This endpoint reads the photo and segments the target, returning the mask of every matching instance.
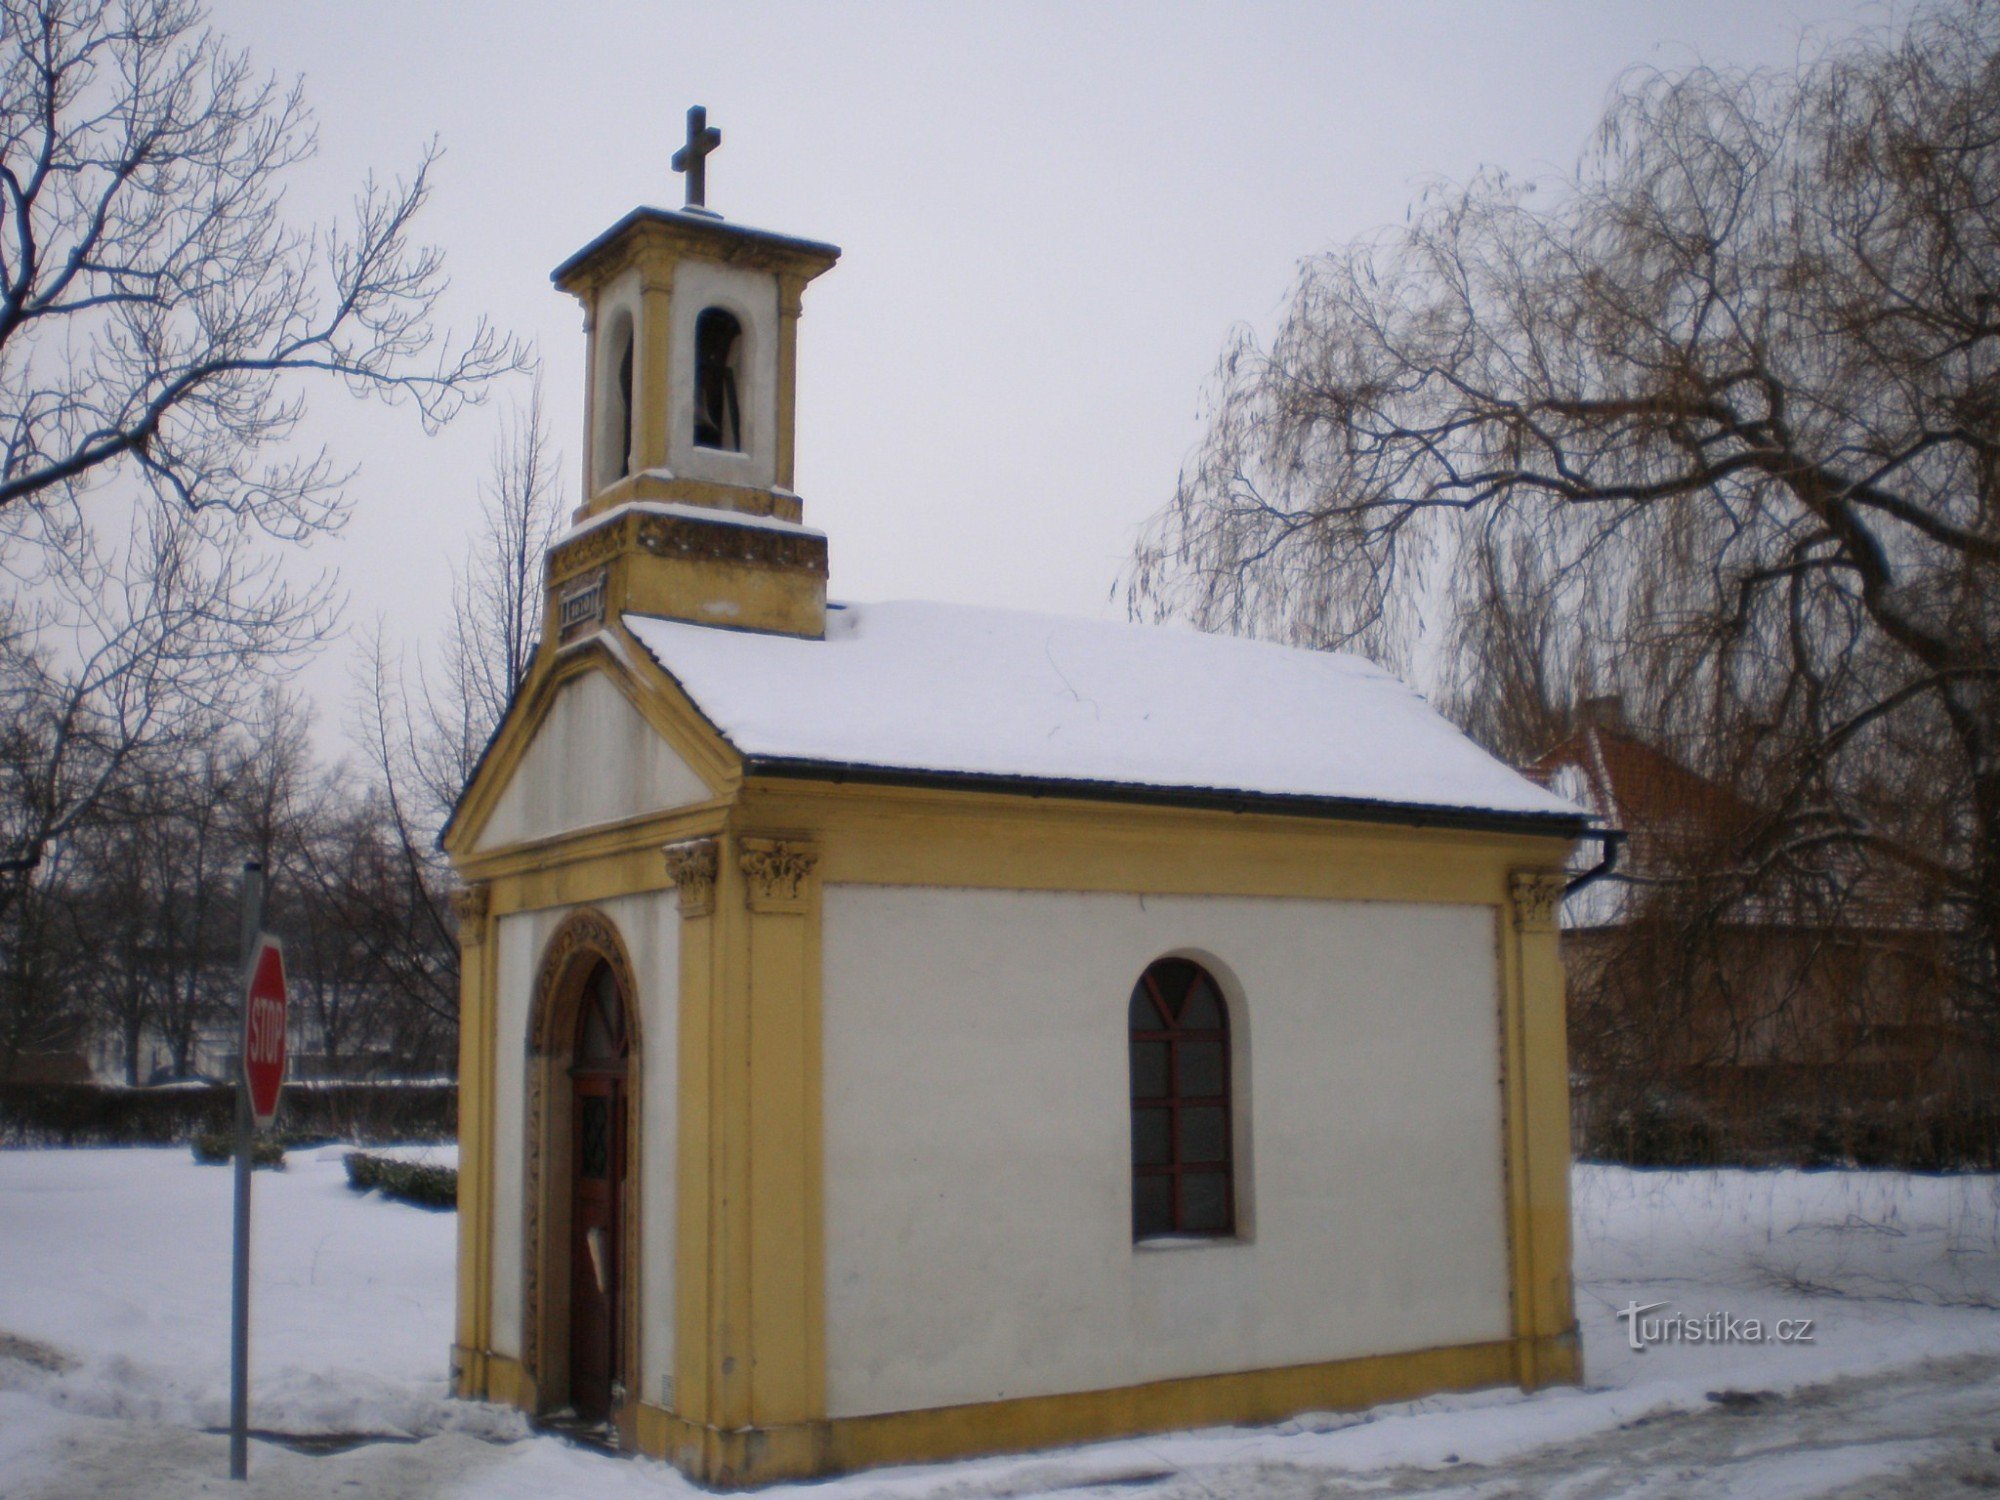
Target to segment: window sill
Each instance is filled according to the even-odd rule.
[[[1238,1235],[1168,1235],[1151,1237],[1133,1242],[1133,1251],[1147,1253],[1198,1250],[1241,1246],[1249,1242]]]

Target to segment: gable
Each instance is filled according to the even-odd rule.
[[[480,833],[475,849],[489,850],[707,800],[712,790],[604,674],[593,670],[563,683],[559,688]]]

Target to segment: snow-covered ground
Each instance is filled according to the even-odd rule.
[[[1833,1172],[1648,1173],[1583,1167],[1576,1172],[1578,1296],[1590,1385],[1581,1390],[1480,1393],[1247,1430],[1208,1431],[963,1464],[884,1471],[774,1493],[848,1500],[854,1497],[1401,1495],[1694,1496],[1920,1495],[2000,1484],[2000,1178]],[[185,1150],[0,1151],[0,1494],[12,1500],[246,1494],[225,1480],[229,1172],[194,1165]],[[371,1436],[379,1440],[317,1456],[264,1439],[253,1443],[251,1496],[663,1497],[699,1494],[663,1465],[604,1457],[530,1434],[515,1413],[446,1397],[453,1266],[453,1217],[350,1192],[335,1149],[295,1153],[285,1174],[258,1173],[252,1426],[271,1434]],[[1675,1343],[1634,1351],[1619,1309],[1661,1302],[1645,1318],[1760,1320],[1764,1343]],[[1777,1320],[1812,1319],[1809,1340],[1769,1340]]]

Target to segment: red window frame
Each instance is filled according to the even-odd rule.
[[[1128,1025],[1133,1185],[1133,1236],[1135,1241],[1170,1235],[1228,1238],[1235,1233],[1233,1165],[1233,1102],[1227,1002],[1210,972],[1191,960],[1170,957],[1150,964],[1133,988],[1128,1005]]]

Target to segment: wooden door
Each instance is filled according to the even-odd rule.
[[[587,985],[571,1075],[573,1087],[570,1264],[570,1333],[569,1368],[571,1405],[580,1419],[595,1422],[611,1419],[620,1364],[623,1200],[627,1154],[623,1009],[608,970],[602,966]]]

